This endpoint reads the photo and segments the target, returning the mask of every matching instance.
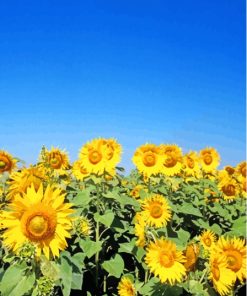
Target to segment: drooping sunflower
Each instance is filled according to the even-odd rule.
[[[162,151],[163,161],[162,172],[163,174],[169,176],[173,176],[179,174],[182,168],[183,157],[182,156],[182,150],[179,146],[170,144],[163,144],[159,146]]]
[[[120,144],[114,139],[110,139],[112,138],[108,139],[104,139],[103,141],[103,145],[105,146],[105,155],[106,161],[105,170],[111,172],[115,169],[116,165],[120,162],[121,158],[122,148]]]
[[[184,155],[183,158],[183,169],[185,176],[189,176],[198,177],[200,170],[198,158],[197,153],[193,151],[190,151],[190,152]]]
[[[220,254],[216,251],[212,251],[210,255],[210,269],[209,278],[213,283],[213,285],[215,289],[221,296],[228,295],[231,290],[236,278],[236,277],[233,271],[228,268],[227,267],[227,262],[226,258],[227,257],[222,254]]]
[[[12,155],[7,152],[3,150],[0,150],[0,174],[4,173],[2,172],[7,172],[11,173],[11,172],[16,166],[17,160],[12,157]]]
[[[10,175],[10,181],[7,183],[9,184],[8,195],[7,193],[8,198],[12,199],[15,195],[19,193],[20,194],[26,193],[27,188],[33,184],[34,188],[37,190],[42,182],[47,179],[44,168],[41,166],[31,166],[28,168],[24,168],[20,171],[14,172]]]
[[[171,241],[162,238],[155,241],[157,242],[152,242],[148,245],[145,260],[146,263],[151,272],[157,277],[159,278],[162,283],[168,283],[173,285],[177,282],[181,282],[183,277],[186,273],[186,269],[183,264],[186,260],[181,251],[178,251],[175,244]]]
[[[132,281],[129,277],[125,276],[123,276],[120,281],[118,285],[118,295],[121,296],[135,296],[136,294],[135,286],[134,285]]]
[[[206,250],[210,250],[214,245],[216,241],[216,236],[214,232],[210,230],[204,230],[200,236],[200,241],[203,246]]]
[[[79,153],[79,159],[80,159],[83,166],[89,173],[99,174],[99,175],[103,174],[106,167],[106,163],[107,159],[106,157],[107,153],[106,149],[106,145],[103,145],[105,140],[103,139],[95,139],[90,142],[89,142],[82,147]]]
[[[208,148],[202,149],[199,154],[200,163],[204,172],[209,173],[211,173],[215,171],[218,166],[220,162],[220,156],[216,150],[216,149],[209,147]]]
[[[136,149],[136,150],[132,159],[133,162],[136,166],[139,172],[147,177],[150,177],[151,175],[155,175],[161,172],[162,168],[162,159],[161,152],[160,148],[153,144],[145,144]]]
[[[237,277],[242,283],[245,278],[246,278],[246,247],[245,242],[243,239],[234,237],[232,238],[228,238],[220,237],[220,238],[217,243],[217,247],[220,253],[222,253],[226,256],[227,260],[227,267],[233,271]]]
[[[237,173],[239,177],[246,178],[246,170],[247,166],[246,161],[242,161],[244,162],[240,162],[237,166],[236,169],[236,173]]]
[[[198,245],[199,244],[192,243],[194,244],[189,244],[186,248],[185,252],[184,250],[184,255],[186,259],[186,263],[185,261],[184,265],[187,271],[189,271],[194,270],[199,254],[200,249]]]
[[[146,222],[142,214],[143,213],[138,212],[135,216],[134,220],[135,224],[135,234],[137,237],[136,245],[140,247],[144,247],[146,242],[145,230]]]
[[[78,161],[75,161],[72,167],[72,171],[74,176],[75,176],[76,179],[81,180],[82,180],[89,176],[90,174],[85,168],[83,165],[83,162],[80,160],[76,160]]]
[[[50,151],[46,149],[43,151],[42,152],[40,157],[42,162],[47,165],[48,165],[48,167],[55,171],[59,172],[63,172],[63,170],[65,170],[69,168],[69,159],[67,153],[57,148],[53,147],[52,147]]]
[[[151,196],[146,198],[142,201],[142,212],[147,224],[150,226],[156,227],[158,228],[166,226],[167,222],[171,220],[171,209],[165,197],[161,195],[157,194],[155,194]]]
[[[225,200],[233,200],[237,198],[240,192],[240,186],[236,179],[232,177],[224,176],[226,177],[222,178],[218,184],[218,187],[221,192],[224,199]]]
[[[71,209],[72,204],[64,203],[65,194],[62,194],[60,189],[53,190],[49,185],[44,192],[42,183],[37,191],[33,185],[27,188],[27,192],[22,195],[16,195],[15,198],[10,205],[10,209],[2,212],[1,216],[2,228],[5,228],[2,236],[4,244],[15,252],[27,241],[33,242],[36,246],[37,254],[38,258],[42,253],[49,259],[52,253],[54,257],[59,256],[60,250],[64,250],[67,246],[66,238],[70,238],[71,237],[69,232],[72,227],[72,219],[68,216],[75,211]]]

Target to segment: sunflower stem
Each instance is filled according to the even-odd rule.
[[[103,292],[106,293],[106,275],[104,275],[103,288]]]
[[[149,274],[149,271],[147,270],[145,270],[145,276],[144,283],[147,283]]]
[[[202,282],[208,271],[208,267],[206,267],[199,281],[199,283],[203,283]]]

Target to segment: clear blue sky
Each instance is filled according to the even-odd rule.
[[[198,151],[206,146],[213,146],[221,153],[222,165],[229,164],[234,165],[245,158],[245,1],[216,0],[202,1],[195,0],[179,1],[50,1],[8,1],[0,2],[0,93],[1,109],[0,114],[1,134],[0,147],[30,163],[35,163],[43,143],[50,149],[51,145],[66,149],[69,153],[71,160],[75,160],[82,144],[95,137],[115,137],[123,146],[124,151],[122,164],[128,169],[132,167],[131,158],[136,147],[147,142],[159,143],[175,143],[181,146],[185,153],[191,149]]]

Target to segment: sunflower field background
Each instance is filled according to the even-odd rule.
[[[99,138],[90,141],[81,147],[78,158],[74,163],[70,163],[67,152],[54,147],[49,150],[43,146],[37,163],[27,167],[21,160],[4,150],[0,150],[0,162],[1,236],[0,291],[2,296],[88,295],[151,296],[206,295],[238,295],[245,285],[246,273],[246,161],[241,162],[235,167],[227,166],[219,170],[220,156],[214,148],[210,147],[184,154],[181,148],[174,144],[145,144],[137,148],[132,159],[136,168],[128,176],[124,176],[124,168],[118,166],[121,159],[122,147],[116,140]]]

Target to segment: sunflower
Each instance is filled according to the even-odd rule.
[[[215,171],[218,166],[220,162],[220,156],[216,150],[216,149],[210,147],[208,148],[203,149],[200,151],[199,160],[200,158],[200,163],[204,172],[209,173],[211,173]]]
[[[15,172],[10,175],[10,181],[8,182],[9,186],[7,197],[11,199],[17,194],[21,194],[26,193],[28,187],[32,184],[33,184],[35,189],[37,190],[42,182],[47,179],[44,168],[40,166],[32,166],[28,168],[23,168],[21,171]]]
[[[210,269],[209,278],[213,283],[213,285],[217,292],[221,295],[228,295],[231,290],[236,278],[233,271],[228,268],[227,267],[227,261],[226,256],[222,255],[224,254],[220,254],[216,251],[212,251],[210,255],[210,263],[209,261]]]
[[[111,172],[114,168],[115,170],[116,165],[120,162],[121,158],[122,148],[120,144],[114,139],[105,139],[103,140],[103,144],[105,147],[105,151],[106,165],[105,170]]]
[[[243,197],[247,197],[247,185],[246,178],[243,178],[241,182],[241,193]]]
[[[218,187],[221,192],[224,199],[225,200],[231,200],[229,201],[236,199],[240,192],[240,186],[236,179],[232,177],[227,177],[227,176],[223,178],[222,178],[218,184]]]
[[[186,263],[185,261],[184,265],[187,271],[189,271],[194,270],[195,266],[196,263],[198,258],[200,249],[198,245],[199,244],[191,244],[187,246],[185,252],[184,250],[184,255],[186,258]]]
[[[78,218],[75,222],[74,227],[77,234],[81,237],[85,237],[89,236],[92,232],[92,225],[91,221],[87,218],[82,216],[83,217],[78,217]]]
[[[57,148],[52,147],[50,151],[49,152],[46,148],[41,155],[41,159],[44,164],[47,164],[49,168],[54,169],[52,170],[62,173],[64,169],[65,170],[69,168],[69,161],[67,153],[64,152]]]
[[[136,245],[139,247],[144,247],[145,245],[146,239],[145,234],[145,230],[146,222],[142,214],[143,213],[138,212],[135,216],[134,220],[135,222],[135,235],[136,235],[138,239],[137,238]]]
[[[166,226],[167,222],[171,220],[171,209],[165,197],[161,195],[157,194],[155,194],[150,197],[146,198],[142,201],[142,206],[143,214],[144,218],[145,216],[146,222],[149,226],[153,226],[159,228],[165,226]]]
[[[74,176],[75,176],[76,179],[81,180],[82,180],[90,175],[90,174],[85,168],[83,165],[83,162],[80,160],[76,160],[78,161],[75,161],[72,167],[72,171]]]
[[[246,178],[246,161],[242,161],[244,162],[241,162],[237,165],[236,170],[236,171],[238,175],[239,176],[243,178]]]
[[[144,186],[139,184],[140,185],[137,185],[131,190],[130,195],[136,199],[139,199],[140,197],[140,191],[142,190],[146,191],[147,190]]]
[[[33,242],[36,246],[38,258],[43,250],[44,255],[49,259],[51,254],[55,257],[59,255],[59,251],[63,250],[67,247],[66,238],[70,238],[69,230],[72,228],[72,219],[68,216],[75,211],[71,209],[72,204],[64,203],[65,194],[62,194],[60,189],[53,190],[49,185],[44,192],[43,188],[42,183],[37,191],[33,185],[27,189],[27,192],[23,194],[23,198],[21,195],[16,195],[15,199],[10,205],[10,211],[3,211],[1,216],[2,228],[6,228],[2,236],[4,244],[15,252],[26,242]]]
[[[191,176],[198,177],[200,170],[197,153],[193,151],[191,151],[183,156],[183,170],[185,174],[185,176]]]
[[[173,176],[179,174],[182,168],[182,161],[183,159],[182,154],[182,150],[179,146],[175,145],[166,144],[166,145],[163,144],[159,146],[162,151],[163,161],[162,172],[163,174],[169,176]]]
[[[227,260],[227,267],[233,271],[237,277],[242,283],[245,278],[246,278],[246,250],[245,241],[242,239],[234,237],[230,239],[231,238],[227,238],[221,237],[220,238],[217,243],[217,247],[221,253],[222,253],[226,256]]]
[[[173,242],[162,238],[155,241],[157,242],[152,242],[148,245],[145,260],[146,263],[151,272],[157,277],[159,278],[162,283],[167,283],[173,285],[177,282],[181,282],[184,275],[186,275],[186,270],[183,264],[186,260],[181,251],[177,251],[176,246]]]
[[[89,142],[82,147],[79,153],[79,159],[80,159],[83,166],[87,171],[87,172],[97,174],[103,174],[106,167],[107,158],[106,157],[107,153],[106,149],[106,145],[103,145],[105,141],[104,139],[95,139],[90,142]]]
[[[214,233],[210,230],[204,230],[200,236],[200,241],[203,246],[206,250],[210,250],[212,246],[213,246],[216,241],[216,237],[215,233]]]
[[[155,175],[161,172],[162,166],[162,159],[161,152],[160,148],[153,144],[146,144],[141,146],[136,150],[132,159],[133,162],[136,166],[139,172],[146,176],[146,177],[150,177],[151,175]]]
[[[118,295],[121,296],[134,296],[136,295],[136,291],[134,285],[132,281],[129,277],[125,276],[123,276],[120,281],[118,285]]]
[[[12,157],[8,152],[1,150],[0,151],[0,174],[4,173],[2,172],[7,172],[11,173],[11,172],[16,166],[16,164],[17,160]]]

